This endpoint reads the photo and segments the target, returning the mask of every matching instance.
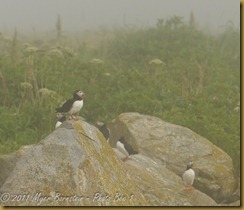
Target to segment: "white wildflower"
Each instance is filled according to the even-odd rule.
[[[25,43],[23,44],[25,48],[29,47],[33,46],[32,45],[28,43]]]
[[[149,64],[150,64],[163,65],[161,64],[165,65],[165,64],[162,60],[158,59],[154,59],[150,61]]]
[[[64,47],[64,52],[71,56],[74,56],[75,54],[75,50],[71,48],[66,47],[65,49]]]
[[[235,112],[239,112],[240,110],[240,101],[237,102],[239,103],[237,103],[235,108],[234,109]]]
[[[238,106],[234,108],[235,113],[236,112],[239,112],[240,110],[240,106]]]
[[[95,64],[100,64],[104,63],[104,61],[100,59],[96,58],[91,59],[89,62]]]
[[[219,100],[218,96],[214,96],[213,95],[212,100],[215,101]]]
[[[32,84],[31,84],[27,82],[21,82],[20,84],[21,88],[25,90],[30,89],[30,91],[33,87]]]
[[[51,55],[59,57],[62,57],[63,54],[62,51],[56,48],[54,49],[52,49],[48,51],[48,54]]]
[[[50,90],[47,88],[41,88],[40,90],[39,88],[39,92],[42,96],[46,97],[47,96],[53,97],[56,93],[55,91],[51,90]]]
[[[26,47],[25,51],[29,53],[35,53],[38,49],[38,48],[30,46],[28,47]]]

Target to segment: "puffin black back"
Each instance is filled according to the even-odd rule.
[[[105,124],[100,128],[98,129],[101,131],[107,141],[109,139],[110,133],[108,129]]]
[[[56,112],[64,113],[68,112],[71,108],[73,104],[75,101],[74,97],[73,99],[70,99],[65,102],[61,107],[56,108]]]
[[[95,124],[95,125],[100,131],[103,135],[108,142],[110,136],[110,132],[108,128],[107,127],[106,123],[102,121],[97,121]]]

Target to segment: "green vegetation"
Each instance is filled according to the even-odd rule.
[[[80,35],[63,36],[60,17],[56,24],[57,34],[52,38],[33,39],[19,36],[16,30],[12,38],[7,38],[1,33],[0,38],[0,136],[0,153],[4,154],[18,149],[21,145],[36,143],[54,130],[55,120],[55,107],[59,106],[66,99],[70,98],[73,91],[80,88],[86,93],[85,104],[80,114],[90,123],[100,119],[108,122],[123,112],[136,112],[156,116],[168,122],[185,126],[205,137],[224,150],[233,158],[235,168],[239,173],[240,160],[240,32],[230,24],[226,26],[225,31],[217,35],[210,35],[201,30],[197,29],[192,13],[188,24],[183,22],[181,17],[175,16],[167,20],[159,19],[155,27],[140,29],[130,28],[110,30],[102,28],[97,32]]]

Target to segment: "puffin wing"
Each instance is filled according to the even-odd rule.
[[[130,155],[137,154],[139,153],[135,151],[130,144],[125,143],[124,146],[126,150],[127,150]]]
[[[123,136],[119,139],[120,140],[118,141],[122,143],[124,148],[127,152],[129,155],[135,154],[139,153],[138,152],[134,150],[132,146],[126,142],[124,137]]]
[[[61,113],[65,113],[69,112],[72,107],[75,100],[74,99],[70,99],[66,101],[61,107],[57,108],[56,107],[56,111]]]

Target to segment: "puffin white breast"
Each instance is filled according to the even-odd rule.
[[[55,128],[58,128],[62,123],[63,122],[57,121],[56,126],[55,124]]]
[[[117,141],[116,146],[120,152],[121,152],[127,156],[129,156],[129,154],[126,149],[125,150],[124,144],[119,141]]]
[[[183,180],[185,186],[191,186],[193,184],[195,176],[195,173],[193,169],[189,169],[185,171],[182,176]]]
[[[69,114],[73,115],[74,114],[75,114],[80,111],[83,106],[83,100],[78,100],[74,102],[72,107],[69,112]]]

